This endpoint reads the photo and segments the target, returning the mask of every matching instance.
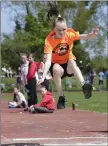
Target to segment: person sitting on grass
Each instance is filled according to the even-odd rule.
[[[27,102],[23,94],[16,88],[14,88],[14,100],[13,101],[8,103],[8,107],[11,108],[26,108],[27,106]]]
[[[51,92],[47,91],[46,87],[45,86],[43,82],[40,86],[40,92],[42,95],[42,100],[40,104],[37,104],[30,106],[29,111],[31,113],[53,113],[56,108],[56,105],[55,100]]]

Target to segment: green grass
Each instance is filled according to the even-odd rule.
[[[89,99],[84,99],[84,97],[83,93],[78,91],[74,92],[71,90],[81,90],[81,86],[77,80],[76,81],[75,77],[73,77],[68,79],[72,80],[72,87],[70,90],[66,85],[66,78],[62,80],[63,90],[65,91],[64,93],[66,97],[67,101],[67,107],[70,107],[71,109],[72,102],[74,102],[79,105],[75,108],[79,109],[93,111],[103,112],[106,113],[108,112],[107,109],[108,108],[107,104],[108,96],[108,92],[106,91],[100,91],[96,92],[96,91],[93,92],[93,96]],[[10,86],[10,84],[16,84],[16,78],[4,78],[3,77],[2,82],[6,84],[6,90],[3,92],[13,92],[13,87]],[[53,90],[55,97],[55,98],[57,102],[58,98],[57,92],[55,92],[54,91],[56,91],[56,89],[55,84],[53,83],[49,85],[53,87]],[[8,95],[0,97],[5,100],[12,100],[13,98],[13,97],[9,95],[7,96]],[[98,83],[98,77],[97,77],[94,83],[94,85],[96,88],[97,89],[99,88]],[[104,88],[105,90],[106,84],[106,80],[104,80],[103,90]],[[42,96],[38,95],[39,102],[41,101],[41,97]],[[66,90],[69,91],[71,92],[66,92]]]
[[[94,111],[103,112],[107,113],[108,112],[107,107],[108,109],[107,101],[108,99],[107,92],[93,92],[93,94],[91,98],[89,99],[85,99],[83,93],[81,92],[76,92],[78,93],[74,92],[65,92],[65,94],[67,101],[67,106],[70,107],[72,106],[72,102],[74,102],[80,106],[76,107],[79,109],[86,110]]]
[[[72,102],[74,102],[79,105],[76,107],[77,109],[86,110],[100,112],[107,113],[108,111],[107,109],[108,107],[107,103],[108,99],[108,93],[103,91],[101,91],[95,92],[97,91],[93,92],[93,96],[89,99],[84,99],[84,96],[82,92],[66,92],[64,93],[66,97],[67,101],[67,107],[71,108],[72,104]],[[6,96],[2,96],[1,99],[8,100],[12,100],[13,98],[12,96],[4,95]],[[58,98],[56,91],[54,94],[56,100],[57,102]],[[40,94],[38,96],[39,102],[41,101],[41,97]]]
[[[2,78],[1,83],[4,83],[5,85],[5,89],[3,91],[5,94],[6,92],[9,93],[13,92],[13,86],[11,86],[11,84],[15,84],[16,87],[16,78]]]
[[[1,82],[7,84],[5,85],[12,84],[16,84],[16,78],[2,78]]]
[[[80,90],[81,90],[81,86],[79,82],[80,81],[77,81],[75,77],[70,78],[66,77],[68,78],[64,78],[62,81],[62,86],[64,91],[68,91],[77,90],[75,91]],[[13,86],[12,88],[11,84],[15,84],[16,86],[16,78],[2,78],[2,81],[0,81],[6,85],[6,89],[2,92],[8,92],[6,93],[11,92],[13,91]],[[69,89],[67,85],[66,84],[66,79],[72,80],[72,88]],[[98,90],[99,89],[98,80],[98,76],[95,81],[94,79],[94,87]],[[56,88],[54,82],[51,82],[53,83],[49,85],[53,87],[53,91],[56,91]],[[102,88],[102,90],[106,90],[106,80],[104,80],[104,84]]]

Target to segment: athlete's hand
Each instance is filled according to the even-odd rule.
[[[99,32],[99,28],[97,27],[95,27],[93,31],[93,32],[96,36]]]
[[[44,78],[40,78],[42,79],[38,80],[37,85],[42,84],[40,83],[44,82],[45,79]]]

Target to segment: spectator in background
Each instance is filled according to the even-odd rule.
[[[104,86],[103,85],[103,83],[104,77],[105,77],[103,72],[101,70],[98,75],[99,77],[99,83],[98,81],[99,87],[99,91],[100,89],[100,85]]]
[[[96,71],[94,71],[94,77],[93,84],[94,84],[93,88],[94,90],[94,86],[96,85]]]
[[[86,80],[90,82],[90,73],[92,69],[91,65],[88,63],[85,68],[86,72]]]
[[[35,75],[38,70],[39,64],[39,62],[36,62],[35,63],[33,54],[30,54],[28,58],[29,60],[29,65],[27,77],[27,82],[29,91],[28,106],[29,107],[32,105],[37,104],[38,100],[37,98],[36,85],[36,79]]]
[[[23,94],[16,88],[14,88],[14,100],[13,101],[8,103],[8,107],[11,108],[23,108],[27,107],[27,102]]]
[[[20,91],[21,89],[21,69],[20,65],[17,69],[17,87]]]
[[[68,88],[72,88],[72,80],[68,79],[66,79],[66,86],[68,86]]]
[[[9,70],[9,77],[12,78],[12,74],[13,74],[12,70],[9,66],[8,72]]]
[[[22,54],[21,57],[22,62],[21,69],[21,78],[23,86],[23,92],[24,94],[24,89],[27,88],[27,77],[29,64],[28,58],[26,54]]]
[[[6,71],[5,75],[8,79],[9,77],[9,72],[7,68]]]
[[[108,90],[108,68],[105,72],[106,84],[106,90]]]
[[[44,65],[46,60],[46,55],[45,53],[41,61],[37,74],[37,80],[41,79],[42,78],[44,69]],[[48,91],[49,89],[49,81],[52,77],[49,71],[48,72],[45,78],[44,83],[45,86]]]
[[[2,70],[5,74],[6,70],[5,65],[3,68],[2,66]]]
[[[40,89],[40,91],[42,95],[42,100],[40,104],[37,104],[33,105],[29,108],[29,112],[34,113],[53,113],[56,108],[56,105],[55,100],[51,92],[48,92],[46,88],[42,82]]]
[[[86,74],[90,74],[89,73],[92,69],[91,65],[88,63],[86,66]]]
[[[5,84],[3,83],[1,83],[0,87],[2,88],[0,89],[1,91],[5,90]]]
[[[91,70],[89,74],[90,83],[93,85],[94,77],[95,79],[96,73],[93,71],[95,70]]]

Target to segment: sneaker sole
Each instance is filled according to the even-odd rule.
[[[92,95],[92,86],[89,84],[85,84],[83,88],[83,92],[85,96],[85,99],[89,99]]]
[[[64,109],[66,107],[62,106],[58,106],[57,109]]]

